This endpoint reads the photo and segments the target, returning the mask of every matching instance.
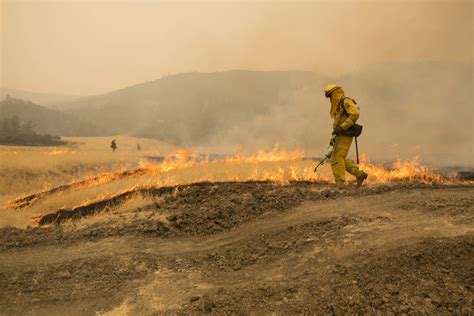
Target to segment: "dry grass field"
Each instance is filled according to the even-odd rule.
[[[11,225],[24,227],[34,224],[33,216],[55,209],[72,207],[111,196],[138,187],[158,187],[208,181],[219,182],[228,181],[270,180],[281,184],[292,180],[310,180],[317,177],[311,172],[315,162],[308,160],[302,160],[304,154],[300,152],[288,152],[276,146],[273,150],[260,152],[250,155],[245,155],[240,152],[217,160],[210,160],[208,156],[198,154],[196,150],[179,149],[170,145],[147,139],[138,139],[130,137],[117,136],[118,150],[112,153],[109,142],[115,137],[73,138],[64,138],[69,142],[69,146],[57,147],[24,147],[2,146],[0,172],[0,204],[4,205],[0,225]],[[51,190],[55,192],[42,197],[19,213],[8,205],[11,200]],[[326,179],[329,175],[328,169],[323,167],[318,179]],[[140,151],[136,150],[138,142],[141,147]],[[54,191],[66,185],[64,190]]]
[[[148,139],[139,139],[130,137],[118,136],[115,137],[63,137],[69,144],[68,146],[50,147],[0,146],[0,199],[41,190],[82,178],[92,176],[100,173],[137,167],[144,157],[165,154],[173,148],[169,145]],[[116,152],[112,152],[109,142],[116,137],[119,147]],[[141,145],[142,150],[137,152],[137,142]]]

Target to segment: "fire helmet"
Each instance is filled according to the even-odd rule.
[[[341,88],[341,87],[334,84],[329,84],[325,89],[324,91],[325,93],[326,98],[329,98],[332,92],[339,88]]]

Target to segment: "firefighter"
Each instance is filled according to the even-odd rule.
[[[112,149],[114,153],[117,148],[117,144],[115,139],[113,139],[111,143],[111,146],[110,146]]]
[[[348,153],[353,140],[353,136],[346,136],[347,132],[355,123],[359,117],[359,110],[354,100],[350,98],[345,97],[343,89],[335,84],[329,84],[325,90],[325,96],[330,99],[331,106],[330,111],[330,116],[334,119],[332,136],[330,141],[329,154],[331,161],[331,166],[337,188],[344,188],[346,170],[350,174],[356,177],[357,187],[360,187],[368,176],[368,174],[360,170],[357,164],[347,158]]]

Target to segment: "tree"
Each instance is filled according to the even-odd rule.
[[[34,123],[30,120],[26,122],[22,125],[21,132],[21,134],[25,136],[31,136],[36,134],[34,130]]]
[[[0,123],[0,144],[26,145],[30,146],[41,145],[61,145],[65,143],[58,136],[54,136],[47,134],[43,135],[37,134],[34,130],[34,124],[31,120],[21,124],[20,118],[16,115],[9,118],[3,119]]]
[[[4,138],[5,137],[14,137],[19,133],[20,129],[20,121],[19,116],[15,115],[9,119],[5,119],[2,121],[1,128],[1,132]]]
[[[11,119],[10,123],[11,133],[14,135],[18,135],[20,132],[20,118],[16,115],[14,115]]]

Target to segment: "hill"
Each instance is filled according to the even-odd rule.
[[[36,104],[39,104],[48,107],[53,107],[58,104],[68,102],[73,100],[79,98],[78,96],[69,95],[65,94],[60,94],[40,93],[20,90],[14,89],[4,88],[0,88],[0,100],[3,100],[8,94],[12,97],[30,101]]]
[[[14,116],[18,116],[23,122],[32,121],[36,131],[42,134],[48,134],[64,136],[91,136],[104,134],[106,131],[100,127],[67,113],[60,111],[46,108],[42,106],[35,104],[30,101],[24,101],[24,100],[8,96],[2,101],[0,101],[0,120],[9,119]]]
[[[135,136],[156,138],[182,145],[199,145],[223,142],[239,143],[246,140],[249,135],[239,136],[235,129],[246,128],[245,126],[259,119],[264,124],[270,123],[277,112],[283,109],[287,111],[289,106],[293,106],[294,94],[305,89],[312,89],[322,84],[314,73],[297,71],[278,71],[266,72],[234,70],[214,73],[186,73],[170,76],[97,96],[82,98],[65,106],[68,112],[91,121],[103,122],[112,134],[131,134]],[[256,136],[263,131],[249,131]],[[274,132],[275,125],[270,132]]]

